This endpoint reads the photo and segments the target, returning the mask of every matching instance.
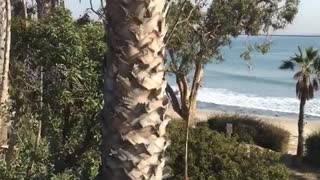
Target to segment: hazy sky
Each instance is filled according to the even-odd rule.
[[[320,0],[301,0],[301,2],[299,8],[299,12],[294,21],[292,25],[290,25],[283,30],[275,33],[278,34],[309,34],[315,34],[320,35]],[[86,9],[90,7],[90,6],[89,0],[81,0],[81,4],[78,0],[66,0],[66,6],[73,12],[73,16],[75,17],[79,17]],[[100,0],[92,0],[95,7],[98,7],[99,5]]]

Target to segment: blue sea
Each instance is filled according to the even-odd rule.
[[[320,37],[296,37],[290,36],[252,37],[242,36],[232,41],[231,48],[223,48],[222,52],[224,58],[223,62],[214,61],[206,66],[205,71],[204,81],[198,97],[199,107],[208,109],[220,106],[227,107],[229,106],[238,109],[251,109],[279,113],[289,113],[294,114],[298,113],[299,107],[299,100],[297,100],[295,93],[295,81],[292,77],[294,72],[289,70],[287,71],[279,70],[279,66],[281,65],[283,60],[287,60],[298,51],[298,46],[304,48],[312,46],[320,50]],[[271,42],[271,48],[269,52],[264,55],[260,53],[252,53],[251,67],[248,66],[247,62],[239,56],[249,44],[261,43],[266,41]],[[315,98],[307,102],[306,107],[306,115],[316,117],[320,117],[320,98],[318,91]],[[168,81],[174,86],[172,77]]]

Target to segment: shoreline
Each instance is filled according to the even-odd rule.
[[[198,110],[205,112],[210,112],[215,111],[227,113],[238,114],[244,114],[256,116],[260,116],[277,117],[282,117],[290,119],[296,121],[298,118],[298,113],[283,112],[277,111],[259,109],[242,107],[240,106],[236,106],[220,105],[212,103],[198,102]],[[305,114],[305,120],[308,121],[319,121],[320,123],[320,117],[311,115]]]

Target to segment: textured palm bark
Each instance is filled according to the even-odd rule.
[[[165,19],[168,8],[165,0],[107,0],[106,15],[108,24],[106,25],[107,37],[109,48],[105,61],[104,89],[105,99],[102,122],[103,140],[101,148],[102,154],[102,165],[100,169],[99,179],[118,180],[123,180],[130,179],[141,180],[145,179],[158,180],[162,179],[165,162],[164,152],[168,144],[165,134],[167,125],[170,119],[165,114],[168,104],[168,100],[165,95],[165,90],[167,83],[164,77],[165,68],[164,61],[165,48],[163,41],[167,31]]]
[[[5,104],[8,100],[8,85],[9,81],[8,77],[9,69],[9,57],[10,53],[11,35],[10,27],[11,15],[11,7],[10,0],[0,0],[0,69],[1,73],[0,92],[0,101],[1,105],[5,105]],[[7,143],[7,130],[8,128],[5,114],[0,114],[0,145]]]

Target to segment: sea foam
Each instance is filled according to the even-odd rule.
[[[222,105],[236,106],[241,107],[251,108],[274,111],[290,113],[299,113],[299,100],[295,98],[281,97],[260,97],[255,95],[239,93],[224,89],[202,88],[199,93],[198,101],[202,102],[211,103]],[[320,116],[320,99],[312,99],[306,103],[305,114],[313,116]]]
[[[197,100],[201,102],[218,104],[219,105],[235,106],[240,107],[251,108],[265,110],[269,110],[278,112],[293,113],[299,113],[299,100],[295,98],[283,97],[263,97],[251,94],[240,93],[225,89],[201,88]],[[316,116],[320,117],[320,99],[312,99],[306,103],[305,110],[306,115]],[[176,87],[173,89],[177,89]]]

